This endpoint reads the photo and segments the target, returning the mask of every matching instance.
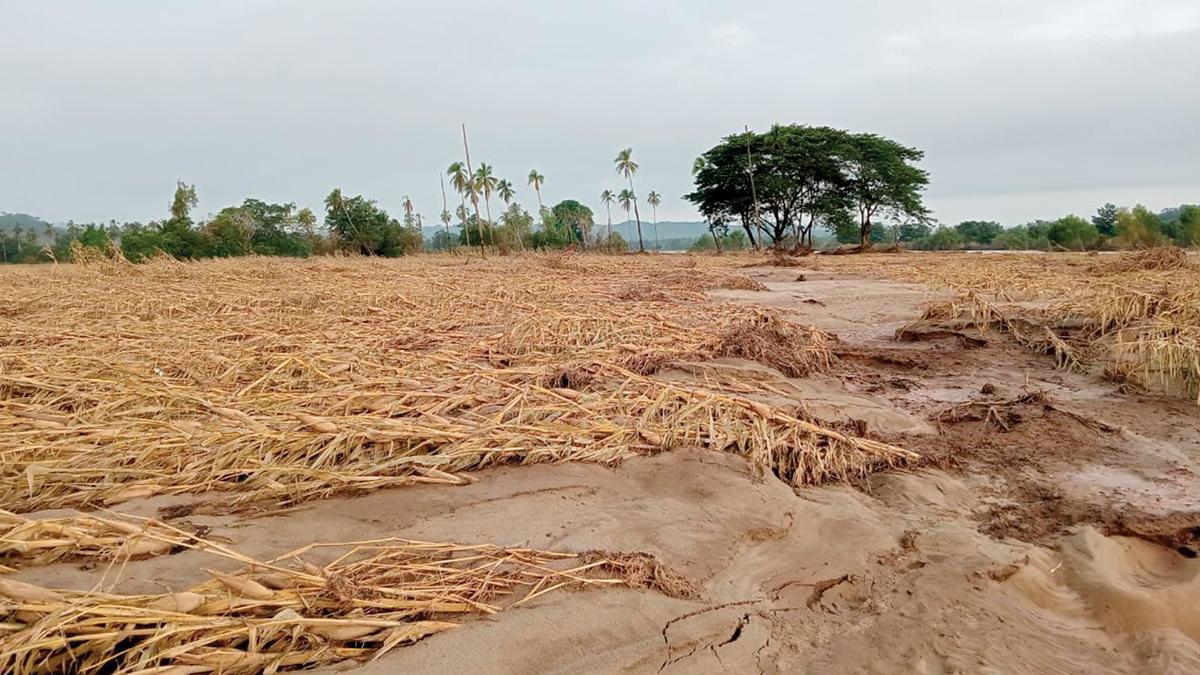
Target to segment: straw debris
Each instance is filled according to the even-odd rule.
[[[1115,260],[1098,262],[1089,269],[1090,273],[1102,275],[1119,274],[1140,271],[1161,271],[1178,270],[1186,268],[1188,263],[1185,251],[1177,247],[1156,247],[1143,250],[1124,252],[1118,255]]]
[[[0,670],[7,673],[84,672],[124,673],[169,672],[257,673],[306,668],[347,660],[374,658],[438,632],[454,628],[471,615],[496,613],[508,604],[527,602],[556,589],[618,585],[659,588],[680,593],[684,582],[644,554],[603,555],[592,552],[584,556],[519,548],[388,539],[371,541],[309,545],[270,561],[255,561],[211,542],[200,542],[204,550],[244,566],[235,573],[210,572],[213,579],[185,591],[156,595],[125,595],[51,590],[13,580],[1,580]],[[303,557],[332,558],[323,568],[307,563]]]
[[[44,519],[32,519],[0,509],[0,564],[12,567],[42,565],[64,561],[93,561],[128,560],[161,555],[187,546],[192,537],[175,528],[170,528],[154,521],[143,521],[130,518],[103,518],[86,514]]]
[[[900,258],[838,259],[833,263],[823,260],[824,268],[920,282],[953,293],[953,299],[932,301],[921,321],[900,330],[898,337],[968,329],[1006,333],[1026,347],[1054,357],[1057,366],[1066,369],[1102,371],[1131,388],[1194,398],[1200,404],[1200,268],[1181,249],[1161,248],[1122,254],[1116,260],[1096,262],[1094,257],[1073,254],[972,256],[968,265],[961,255],[935,254]]]
[[[669,386],[647,377],[671,363],[727,356],[756,359],[796,376],[828,368],[830,359],[823,334],[753,307],[711,302],[704,291],[730,283],[749,287],[751,279],[730,272],[745,259],[696,257],[694,267],[664,266],[659,256],[574,256],[534,258],[533,254],[481,261],[425,256],[397,260],[345,257],[306,260],[248,259],[189,262],[154,260],[113,275],[91,264],[0,270],[7,293],[23,310],[0,317],[0,500],[13,514],[59,508],[87,509],[152,497],[221,492],[224,510],[282,507],[328,496],[415,484],[462,485],[470,480],[462,474],[502,464],[584,461],[612,464],[633,456],[689,445],[738,453],[795,485],[840,480],[909,461],[912,453],[831,432],[803,414],[786,415],[710,394],[697,386]],[[656,289],[672,300],[617,302],[629,288]]]
[[[828,336],[815,328],[787,322],[775,314],[764,311],[757,311],[730,322],[722,331],[712,345],[714,355],[749,359],[773,366],[790,377],[804,377],[812,373],[826,371],[832,365],[833,357],[828,346]]]

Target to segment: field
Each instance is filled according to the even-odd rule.
[[[653,255],[268,259],[130,264],[112,261],[0,269],[0,566],[0,667],[5,672],[233,673],[357,665],[365,672],[578,670],[823,672],[977,670],[982,662],[1006,672],[1076,672],[1080,664],[1124,673],[1200,669],[1200,585],[1200,264],[1174,249],[1117,256],[921,254],[804,257]]]

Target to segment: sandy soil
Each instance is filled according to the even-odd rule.
[[[648,551],[702,588],[697,600],[672,599],[651,590],[564,591],[432,637],[368,665],[343,664],[362,673],[457,672],[1169,673],[1200,671],[1200,410],[1187,401],[1125,395],[1095,374],[1056,372],[1050,359],[1027,353],[997,335],[931,335],[913,342],[892,341],[895,330],[918,315],[929,293],[920,286],[844,278],[789,268],[746,269],[770,291],[719,291],[715,300],[775,305],[838,336],[839,364],[831,377],[791,379],[761,364],[731,359],[673,366],[657,377],[700,379],[715,389],[733,389],[747,377],[770,382],[780,394],[771,402],[805,406],[817,418],[851,424],[926,455],[923,466],[873,476],[869,484],[793,490],[777,480],[756,478],[744,461],[728,454],[683,450],[630,461],[616,468],[579,464],[500,468],[479,475],[480,483],[462,487],[413,487],[308,504],[288,512],[251,518],[188,516],[246,554],[265,558],[314,541],[394,536],[575,550]],[[106,587],[128,592],[174,590],[205,578],[204,567],[221,566],[202,554],[187,552],[107,570],[58,565],[22,571],[17,577],[56,587]],[[160,498],[124,505],[122,510],[154,515],[160,507],[188,500]]]

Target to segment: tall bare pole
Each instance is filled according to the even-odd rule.
[[[478,196],[475,190],[474,181],[474,177],[469,154],[469,149],[465,124],[463,122],[462,129],[465,155],[472,201],[477,221],[477,229],[479,237],[481,250],[481,257],[486,257],[483,238],[482,220],[478,206]]]
[[[747,145],[748,171],[752,195],[755,222],[756,226],[759,231],[759,239],[755,246],[756,250],[761,250],[762,237],[765,232],[760,214],[754,179],[754,167],[751,152],[751,146],[748,125],[745,126]]]

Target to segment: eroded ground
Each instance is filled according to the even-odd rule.
[[[655,591],[627,589],[556,593],[399,650],[355,672],[802,672],[823,673],[1062,672],[1167,673],[1200,671],[1200,430],[1200,410],[1190,401],[1124,394],[1094,374],[1054,370],[1052,359],[1025,351],[999,335],[944,335],[906,343],[892,340],[895,330],[917,316],[931,293],[921,286],[842,277],[798,268],[743,269],[768,291],[713,291],[713,300],[771,305],[837,336],[838,364],[829,375],[793,379],[759,363],[730,358],[674,365],[654,377],[705,382],[713,390],[735,391],[749,377],[771,384],[773,405],[805,406],[817,419],[857,426],[880,438],[923,453],[922,466],[875,474],[866,485],[795,489],[751,470],[743,459],[727,453],[682,449],[627,461],[614,468],[580,462],[497,468],[478,473],[479,483],[460,487],[417,486],[315,502],[260,517],[190,515],[189,523],[206,527],[248,556],[264,559],[313,541],[388,537],[524,545],[554,550],[648,551],[701,588],[697,599],[673,599]],[[203,579],[212,559],[191,551],[106,569],[64,564],[21,570],[16,577],[51,587],[105,587],[118,592],[162,592]],[[151,515],[182,498],[161,497],[122,504],[122,511]]]

